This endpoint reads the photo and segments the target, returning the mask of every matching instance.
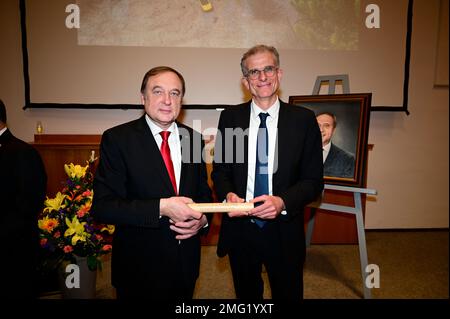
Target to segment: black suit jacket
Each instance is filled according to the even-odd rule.
[[[330,149],[329,153],[324,163],[324,175],[334,177],[348,177],[350,178],[354,176],[355,162],[354,157],[349,153],[342,149],[338,147],[332,143]]]
[[[113,239],[112,262],[112,283],[117,288],[127,288],[146,287],[150,297],[159,292],[152,292],[152,287],[161,287],[165,281],[180,273],[178,260],[182,261],[184,280],[195,281],[199,274],[200,252],[200,238],[198,234],[179,243],[174,232],[169,227],[169,219],[165,217],[160,218],[159,203],[161,198],[175,196],[162,156],[144,116],[140,118],[105,131],[102,137],[101,146],[100,162],[95,174],[94,185],[93,214],[99,222],[117,225]],[[203,146],[200,134],[181,124],[177,123],[182,139],[191,143],[182,143],[182,162],[179,191],[179,195],[192,198],[196,202],[211,202],[211,192],[207,183],[206,167],[203,161],[195,163],[193,159],[201,159],[200,148],[193,150],[194,145]]]
[[[2,291],[11,297],[18,298],[29,296],[33,293],[37,293],[37,288],[31,277],[35,270],[37,258],[38,246],[37,220],[45,199],[47,177],[42,160],[38,152],[29,144],[13,136],[7,129],[0,137],[0,225],[1,229],[0,238],[4,244],[2,250],[2,261],[0,265],[0,273],[4,274],[2,281]]]
[[[278,154],[274,157],[278,161],[276,170],[273,177],[273,194],[282,198],[286,207],[287,215],[280,215],[270,223],[275,223],[277,231],[273,236],[280,236],[282,244],[281,248],[286,261],[299,263],[304,260],[305,248],[303,213],[304,206],[315,199],[321,192],[323,188],[323,174],[321,136],[319,128],[313,112],[301,107],[287,104],[280,100],[277,141]],[[228,192],[233,192],[242,198],[246,197],[248,166],[248,136],[244,141],[244,163],[237,163],[239,151],[233,150],[233,164],[218,160],[225,152],[226,141],[221,144],[220,150],[215,150],[215,158],[212,176],[219,201],[224,200]],[[218,255],[223,256],[227,254],[232,246],[242,244],[243,235],[249,227],[254,227],[247,218],[230,218],[224,214],[222,222],[218,246]],[[249,127],[250,113],[250,101],[223,111],[219,120],[218,130],[225,140],[225,128],[241,128],[245,130]]]

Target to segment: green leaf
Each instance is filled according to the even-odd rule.
[[[88,256],[87,259],[88,268],[92,271],[98,270],[97,269],[97,267],[99,263],[99,261],[96,256]]]

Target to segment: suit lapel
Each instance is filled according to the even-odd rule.
[[[192,151],[193,149],[193,142],[191,137],[186,129],[180,131],[180,127],[184,127],[180,123],[176,123],[179,129],[179,135],[181,151],[181,168],[180,177],[179,194],[185,194],[185,190],[187,171],[189,169],[189,165],[188,165],[191,161],[193,157]],[[189,146],[189,149],[186,148]],[[189,141],[189,143],[186,142]]]
[[[142,154],[143,158],[149,159],[148,163],[151,167],[152,170],[156,170],[159,174],[163,183],[169,192],[174,193],[170,178],[168,173],[160,151],[157,144],[147,123],[144,116],[137,123],[137,127],[138,131],[142,134],[142,146],[143,144]]]
[[[278,166],[280,163],[279,159],[285,158],[286,154],[288,151],[288,145],[289,137],[288,125],[287,124],[289,120],[287,109],[288,105],[280,100],[280,106],[278,118],[276,143],[274,161],[274,172],[272,182],[272,190],[273,194],[278,193],[279,183],[281,177],[280,174],[281,167]]]
[[[330,150],[324,164],[326,163],[329,164],[327,163],[331,163],[335,160],[336,154],[336,149],[333,143],[331,143]]]
[[[238,185],[242,185],[239,193],[243,194],[244,198],[246,193],[247,184],[248,168],[248,144],[249,140],[248,138],[248,134],[244,134],[244,148],[243,163],[236,166],[237,175],[240,179]],[[234,120],[236,124],[234,128],[242,128],[243,131],[248,133],[250,121],[251,105],[251,101],[242,105],[242,109],[236,113],[236,117]],[[236,150],[236,144],[234,148]],[[235,154],[236,157],[239,154]]]
[[[9,142],[13,139],[13,135],[12,134],[9,130],[10,129],[6,129],[0,137],[0,142],[1,144],[5,144]]]

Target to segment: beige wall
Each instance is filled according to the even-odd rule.
[[[368,187],[378,190],[378,195],[371,198],[367,205],[366,228],[423,228],[448,227],[449,208],[448,191],[448,152],[449,144],[448,117],[448,89],[433,89],[439,9],[439,1],[415,0],[409,103],[410,116],[398,113],[373,112],[371,116],[369,143],[374,144],[374,149],[369,154]],[[99,134],[107,128],[138,117],[142,111],[102,110],[69,110],[47,109],[21,110],[24,102],[19,14],[17,1],[13,0],[0,1],[0,40],[2,44],[0,63],[0,96],[7,106],[10,128],[18,137],[28,141],[32,141],[37,119],[43,121],[45,133],[62,134]],[[303,85],[300,93],[297,88],[300,79],[292,75],[300,73],[288,52],[282,52],[286,54],[285,62],[294,67],[291,74],[286,73],[283,83],[282,99],[287,100],[289,95],[306,94],[311,93],[312,85]],[[188,125],[201,116],[203,120],[202,128],[215,126],[219,112],[191,110],[186,112],[184,120]],[[207,103],[227,103],[228,101],[214,101],[215,92],[202,92],[202,85],[191,85],[188,103],[200,101]],[[235,87],[234,92],[239,90],[238,82],[230,80],[239,77],[239,73],[222,71],[227,81],[221,81]],[[385,75],[371,74],[370,76],[379,77],[380,82],[398,82]],[[352,91],[358,92],[360,80],[351,78]],[[334,65],[329,65],[326,74],[341,73]],[[232,99],[236,103],[240,102],[242,93],[238,92]],[[241,51],[232,51],[238,61]],[[188,83],[200,83],[206,79],[202,78]],[[388,98],[398,99],[399,93]],[[383,101],[374,101],[379,106]],[[380,58],[377,63],[383,63]]]

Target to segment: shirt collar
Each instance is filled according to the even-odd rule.
[[[148,125],[151,131],[153,136],[156,136],[160,134],[163,130],[163,129],[158,126],[148,115],[149,114],[145,114],[145,118]],[[176,125],[174,121],[169,127],[169,128],[166,130],[171,132],[171,134],[172,136],[175,131],[176,133]]]
[[[5,132],[6,132],[7,129],[6,125],[4,128],[0,130],[0,136]]]
[[[323,150],[327,152],[329,152],[329,151],[331,147],[331,142],[329,142],[329,143],[324,146],[323,145]]]
[[[261,109],[260,107],[256,105],[254,101],[252,99],[251,106],[251,113],[253,118],[256,119],[258,118],[260,113],[268,113],[271,119],[273,120],[277,118],[279,112],[280,104],[278,97],[272,106],[271,106],[266,110]]]

